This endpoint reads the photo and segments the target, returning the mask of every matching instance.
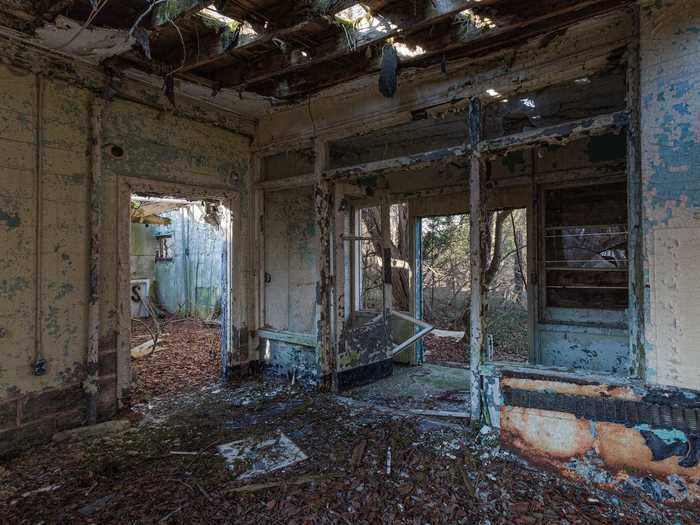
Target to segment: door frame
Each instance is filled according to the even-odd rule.
[[[225,302],[223,306],[221,368],[221,379],[226,380],[235,355],[240,363],[240,342],[236,336],[242,321],[241,297],[236,297],[234,290],[244,293],[241,283],[243,269],[234,256],[241,235],[240,192],[228,189],[171,182],[135,177],[119,178],[118,185],[116,237],[117,247],[117,300],[118,308],[117,331],[117,395],[120,400],[130,385],[130,338],[131,332],[130,293],[130,211],[131,195],[136,194],[164,196],[195,201],[209,199],[220,200],[227,211],[224,224],[226,252],[226,277]]]

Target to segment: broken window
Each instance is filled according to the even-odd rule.
[[[544,217],[544,254],[545,300],[548,307],[599,309],[615,310],[626,308],[628,303],[628,233],[626,184],[621,182],[545,190],[544,195],[545,212]]]
[[[357,309],[361,311],[381,311],[383,307],[383,296],[382,257],[380,235],[380,206],[363,208],[358,211],[358,232],[361,239],[357,241],[357,250],[358,254],[357,261],[358,266],[359,290]]]
[[[484,130],[485,138],[490,139],[518,133],[525,131],[559,124],[580,119],[624,110],[626,106],[626,90],[625,69],[620,67],[598,76],[586,77],[547,87],[540,90],[527,93],[516,94],[507,98],[494,89],[486,89],[486,99],[492,101],[484,109]]]
[[[157,235],[156,238],[158,242],[156,257],[156,261],[168,261],[172,260],[173,253],[172,246],[173,239],[171,234],[167,234],[165,235]]]
[[[384,276],[381,225],[381,212],[379,206],[360,208],[357,212],[356,230],[359,238],[356,242],[357,288],[358,299],[356,309],[360,311],[381,311],[383,307]],[[409,300],[410,266],[408,208],[405,203],[398,203],[390,206],[390,240],[393,302],[392,308],[399,311],[409,312]]]

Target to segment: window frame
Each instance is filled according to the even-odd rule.
[[[536,270],[539,277],[537,281],[537,289],[538,295],[537,320],[538,324],[565,324],[575,326],[583,326],[618,329],[627,327],[628,321],[629,302],[625,308],[597,308],[548,306],[547,301],[546,241],[546,201],[545,196],[547,191],[578,188],[587,186],[620,183],[625,183],[627,196],[624,204],[627,208],[627,248],[628,258],[627,277],[632,270],[633,261],[629,260],[632,238],[630,234],[629,186],[627,182],[627,176],[625,172],[621,171],[604,177],[588,177],[566,182],[538,184],[536,189],[537,229],[537,249]],[[627,279],[627,289],[629,295],[629,279]]]

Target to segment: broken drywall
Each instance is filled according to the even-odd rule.
[[[43,25],[36,30],[36,39],[40,45],[79,57],[96,65],[109,57],[119,55],[128,51],[135,45],[136,39],[126,30],[121,30],[102,27],[86,27],[78,21],[59,15],[54,22]]]

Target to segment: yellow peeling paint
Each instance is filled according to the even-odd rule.
[[[59,82],[43,80],[43,112],[37,116],[36,76],[0,64],[0,247],[0,350],[3,358],[0,364],[0,399],[79,384],[84,378],[84,365],[87,351],[90,241],[89,206],[90,170],[90,107],[92,95],[85,90]],[[249,140],[230,132],[154,110],[138,104],[119,100],[107,104],[104,120],[105,143],[122,146],[127,154],[120,161],[104,154],[102,235],[103,239],[100,317],[100,337],[107,344],[116,344],[113,336],[118,329],[118,205],[119,179],[124,176],[234,189],[243,186],[248,166]],[[38,349],[47,361],[47,374],[38,377],[32,374],[31,365]],[[41,214],[37,217],[36,161],[40,160]],[[38,158],[35,124],[39,116],[43,124],[40,136],[41,150]],[[128,368],[121,366],[118,381],[121,387],[128,386]],[[35,260],[40,262],[40,275],[35,274]],[[37,334],[42,346],[37,348]]]

